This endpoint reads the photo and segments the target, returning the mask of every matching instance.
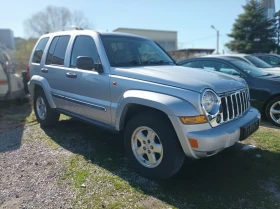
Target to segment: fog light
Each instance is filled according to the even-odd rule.
[[[216,122],[219,124],[221,121],[221,115],[219,113],[216,117]]]

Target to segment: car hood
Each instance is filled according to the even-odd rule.
[[[198,69],[178,66],[143,66],[139,67],[131,67],[113,68],[111,73],[116,75],[126,77],[142,80],[150,82],[172,86],[189,90],[200,92],[207,88],[214,90],[217,94],[232,91],[246,87],[246,83],[242,78],[230,76],[225,74],[202,69]]]
[[[259,68],[262,70],[268,73],[270,73],[276,75],[280,75],[280,67],[276,67],[272,68]]]

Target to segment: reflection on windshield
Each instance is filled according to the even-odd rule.
[[[271,68],[273,67],[262,60],[254,56],[245,56],[246,60],[247,59],[255,65],[256,67],[261,68]]]
[[[246,63],[245,61],[237,60],[232,60],[231,62],[245,72],[255,77],[259,77],[264,76],[270,75],[269,74],[259,69],[258,68]]]
[[[123,36],[111,35],[102,35],[102,41],[111,66],[114,67],[121,67],[119,66],[126,67],[138,66],[159,65],[175,65],[171,58],[167,55],[165,51],[160,48],[156,43],[150,40],[142,38],[132,37],[127,36],[127,37]]]

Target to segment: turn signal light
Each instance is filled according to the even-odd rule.
[[[207,118],[203,115],[198,115],[200,116],[183,116],[179,117],[182,123],[186,125],[195,124],[200,124],[205,123],[207,122]]]
[[[188,139],[190,144],[192,148],[198,148],[198,141],[194,139],[188,138],[190,139]]]

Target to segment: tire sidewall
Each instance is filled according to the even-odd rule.
[[[48,126],[55,125],[56,123],[59,119],[59,113],[55,112],[51,108],[49,105],[48,101],[43,90],[39,89],[40,90],[36,90],[35,92],[33,104],[34,111],[38,122],[42,125],[44,126]],[[38,97],[42,97],[45,103],[46,107],[46,118],[43,120],[40,118],[37,112],[36,104]]]
[[[280,101],[280,97],[278,97],[273,99],[269,102],[268,103],[265,110],[265,114],[268,120],[274,124],[275,125],[280,127],[280,124],[276,123],[272,118],[270,115],[270,111],[271,107],[275,102]]]
[[[161,179],[167,178],[173,174],[176,169],[174,164],[183,162],[182,158],[185,158],[185,156],[177,138],[177,136],[170,122],[168,122],[165,118],[159,117],[153,117],[156,115],[150,114],[145,114],[143,115],[138,115],[134,118],[128,122],[124,132],[124,136],[125,142],[124,141],[125,148],[127,155],[130,160],[131,166],[140,174],[145,176],[149,178],[153,178],[157,177]],[[148,168],[141,164],[136,158],[132,150],[131,142],[131,138],[135,130],[141,126],[145,126],[150,128],[157,134],[160,139],[163,149],[163,156],[160,164],[156,167],[152,168]]]

